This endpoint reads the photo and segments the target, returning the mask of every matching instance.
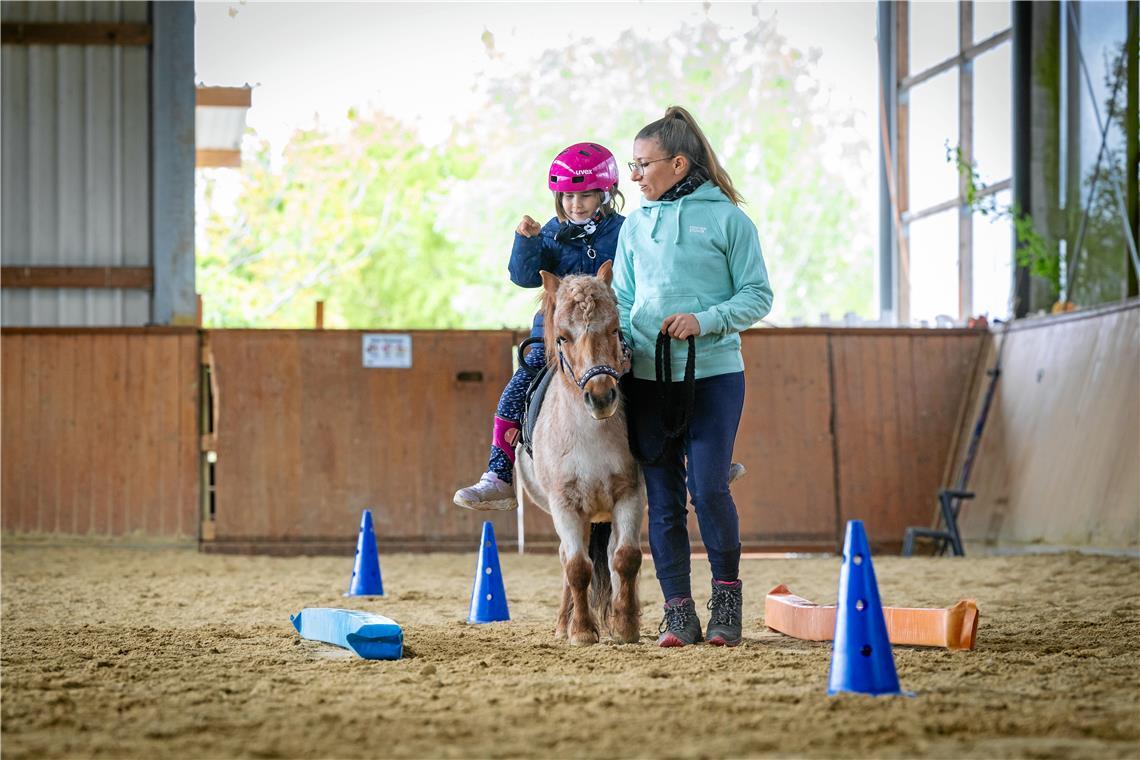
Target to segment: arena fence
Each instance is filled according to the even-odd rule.
[[[311,552],[352,550],[360,509],[372,508],[380,541],[389,549],[468,549],[484,515],[459,510],[449,502],[453,490],[475,479],[485,466],[492,410],[512,367],[513,348],[524,335],[510,331],[453,331],[193,330],[157,329],[11,329],[3,331],[3,526],[6,531],[123,535],[140,534],[198,539],[205,551]],[[834,550],[847,518],[862,518],[877,544],[897,546],[906,525],[929,522],[935,492],[948,476],[951,448],[973,397],[986,336],[969,330],[759,329],[743,334],[749,386],[735,456],[749,471],[733,488],[747,550]],[[526,545],[537,550],[554,546],[554,529],[545,514],[529,504],[524,513]],[[410,351],[410,367],[366,367],[365,351]],[[511,513],[492,516],[501,542],[517,541],[519,520]]]

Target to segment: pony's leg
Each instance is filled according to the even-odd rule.
[[[611,616],[608,622],[614,640],[620,643],[636,643],[640,637],[640,608],[638,596],[638,575],[642,560],[640,537],[643,508],[640,489],[632,489],[633,493],[617,502],[613,511],[614,527],[610,543],[610,568],[613,591]]]
[[[563,505],[552,510],[556,530],[561,540],[560,554],[563,564],[565,582],[568,586],[571,607],[569,616],[568,637],[572,645],[587,645],[599,642],[599,629],[589,608],[587,594],[592,574],[592,565],[587,555],[589,524],[577,510],[569,509]]]
[[[568,634],[569,617],[573,607],[572,600],[571,589],[564,569],[562,577],[562,596],[555,628],[554,634],[557,639],[566,639]],[[561,548],[560,549],[560,558],[563,568],[565,568],[566,560]]]

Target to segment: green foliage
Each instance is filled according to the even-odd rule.
[[[489,60],[479,82],[486,106],[454,127],[451,138],[441,146],[426,148],[412,131],[384,114],[355,118],[347,135],[310,131],[296,133],[278,167],[264,145],[244,168],[243,191],[235,216],[212,213],[199,254],[199,278],[209,325],[309,326],[314,300],[327,300],[326,325],[358,327],[493,327],[529,325],[538,293],[511,285],[506,270],[515,227],[523,213],[545,222],[554,212],[544,179],[552,155],[573,141],[594,140],[606,145],[624,162],[637,131],[671,104],[683,104],[696,116],[745,199],[744,209],[756,222],[775,291],[774,320],[820,311],[870,313],[873,289],[871,227],[859,218],[859,198],[873,178],[869,148],[855,131],[851,114],[837,114],[816,82],[813,68],[819,54],[793,51],[771,23],[759,20],[741,36],[733,37],[711,22],[680,27],[665,39],[648,39],[631,30],[604,48],[580,42],[550,51],[524,66],[497,53],[490,32],[482,34]],[[629,206],[636,205],[639,193],[626,176],[621,183]]]
[[[199,287],[205,294],[205,322],[215,326],[311,326],[314,301],[328,301],[327,324],[332,326],[407,327],[462,327],[463,316],[452,303],[453,294],[465,284],[468,268],[455,243],[436,227],[432,208],[439,204],[448,183],[471,179],[477,164],[470,151],[455,147],[445,152],[424,147],[414,132],[383,114],[364,119],[353,113],[350,130],[338,138],[318,131],[297,132],[288,145],[281,168],[271,165],[269,146],[263,143],[243,168],[243,187],[233,217],[214,214],[206,226],[206,245],[199,247]]]
[[[995,219],[1011,222],[1017,242],[1016,259],[1018,266],[1026,267],[1032,275],[1047,280],[1055,291],[1060,288],[1060,259],[1058,251],[1038,232],[1032,218],[1021,210],[1019,204],[1002,204],[998,202],[996,194],[981,195],[985,188],[975,163],[964,161],[959,145],[951,147],[946,143],[946,160],[955,164],[959,175],[966,180],[965,201],[971,212]]]

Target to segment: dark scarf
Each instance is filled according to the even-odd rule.
[[[672,187],[666,191],[659,197],[658,201],[673,201],[690,194],[700,187],[708,179],[701,173],[695,170]]]
[[[575,241],[584,240],[587,250],[587,256],[592,259],[596,257],[596,252],[593,246],[593,239],[604,217],[603,211],[600,207],[591,218],[582,223],[576,223],[568,220],[561,223],[559,229],[555,235],[555,240],[564,243]]]

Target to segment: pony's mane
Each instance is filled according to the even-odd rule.
[[[599,312],[604,313],[608,310],[616,310],[616,299],[610,287],[600,279],[591,275],[572,275],[563,279],[555,296],[546,295],[544,302],[544,320],[546,335],[545,347],[547,361],[552,362],[556,355],[556,341],[558,334],[557,316],[564,315],[568,312],[576,316],[578,322],[589,325]]]

